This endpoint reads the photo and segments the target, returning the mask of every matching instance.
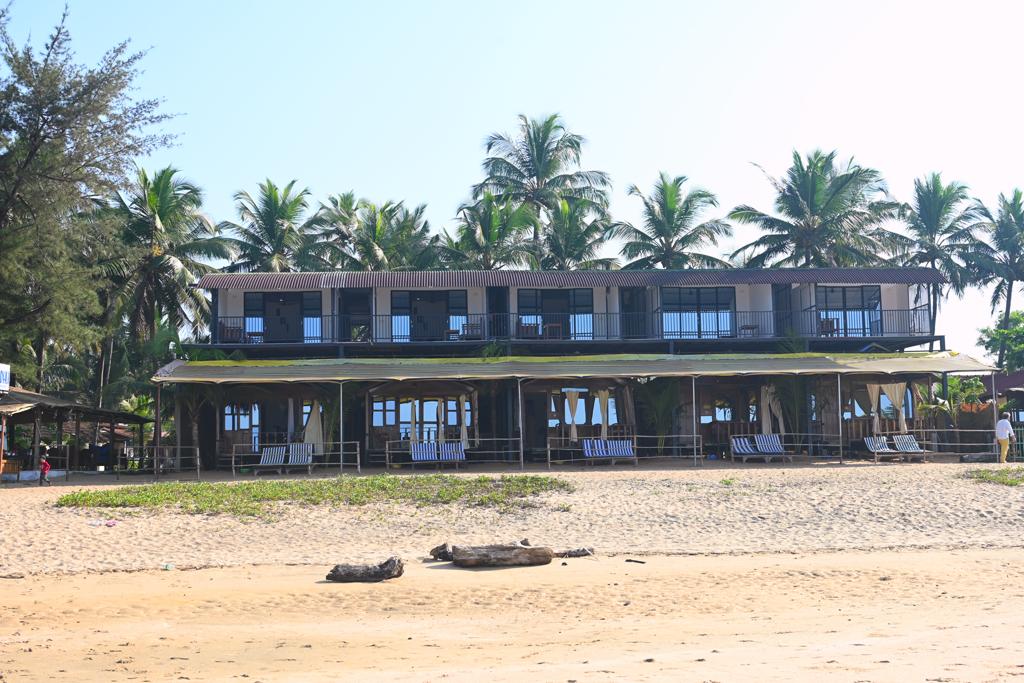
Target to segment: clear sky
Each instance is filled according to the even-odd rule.
[[[608,171],[615,184],[611,211],[619,218],[636,220],[639,202],[625,195],[629,184],[649,187],[660,170],[683,175],[718,194],[723,213],[738,202],[771,209],[772,190],[752,161],[777,176],[787,167],[792,150],[833,149],[882,171],[897,198],[909,199],[913,179],[933,170],[966,183],[986,203],[1024,183],[1024,140],[1021,135],[1020,27],[1024,25],[1024,3],[979,1],[735,2],[363,2],[179,0],[173,3],[144,3],[137,0],[69,0],[74,44],[82,60],[93,62],[103,50],[124,38],[149,51],[139,83],[139,96],[163,98],[166,111],[182,114],[167,127],[180,135],[177,146],[143,161],[149,167],[173,164],[207,191],[207,212],[217,220],[234,217],[232,195],[269,177],[280,184],[296,178],[318,198],[350,189],[370,199],[426,203],[434,229],[446,226],[480,174],[483,140],[489,132],[513,130],[517,114],[561,113],[572,130],[586,136],[585,166]],[[975,353],[976,329],[990,323],[988,293],[974,292],[945,304],[938,325],[952,348]],[[14,0],[12,28],[16,37],[42,39],[59,16],[65,0]],[[754,238],[754,229],[740,226],[731,245]]]

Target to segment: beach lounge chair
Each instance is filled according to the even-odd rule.
[[[877,463],[881,457],[892,457],[901,460],[904,454],[900,450],[895,450],[890,447],[886,436],[877,436],[873,437],[869,436],[863,439],[865,445],[868,450],[873,456],[875,462]]]
[[[261,450],[260,461],[253,466],[254,477],[259,473],[260,469],[268,468],[277,470],[278,474],[281,474],[284,466],[287,450],[287,446],[266,446]]]
[[[466,454],[462,441],[447,441],[439,444],[439,460],[446,462],[455,462],[457,468],[458,462],[466,460]]]
[[[288,458],[287,467],[305,467],[310,475],[311,474],[313,465],[314,448],[312,443],[293,443],[288,445]]]
[[[584,439],[582,443],[584,457],[592,462],[597,459],[609,459],[614,463],[618,459],[638,461],[632,439]]]
[[[730,440],[730,456],[733,461],[738,457],[745,463],[748,457],[752,457],[761,458],[765,456],[757,450],[748,437],[734,436]]]
[[[780,435],[776,434],[756,434],[754,438],[757,449],[760,455],[764,456],[766,462],[770,462],[773,457],[777,457],[792,462],[793,458],[793,453],[786,451],[781,441]]]
[[[425,441],[410,444],[410,449],[411,459],[414,464],[420,462],[438,462],[438,454],[437,443],[432,441]]]
[[[914,435],[910,434],[899,434],[893,436],[893,440],[896,450],[906,455],[908,459],[915,457],[919,457],[923,461],[928,452],[921,448]]]

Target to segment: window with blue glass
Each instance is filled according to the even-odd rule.
[[[257,335],[262,335],[264,331],[264,300],[263,293],[259,292],[246,292],[244,295],[244,329],[247,337],[251,337]]]
[[[302,297],[303,337],[304,343],[319,343],[323,342],[322,299],[321,292],[303,292]]]
[[[838,287],[818,285],[816,289],[816,307],[818,323],[818,333],[823,336],[862,337],[879,336],[883,333],[880,289],[879,285]]]
[[[710,339],[735,336],[735,289],[730,287],[685,288],[672,287],[663,287],[662,292],[662,314],[663,336],[669,339]]]

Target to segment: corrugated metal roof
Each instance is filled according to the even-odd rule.
[[[580,378],[756,376],[782,375],[921,374],[948,372],[980,372],[992,370],[989,366],[968,356],[949,352],[909,352],[896,354],[743,354],[683,355],[625,354],[597,356],[430,359],[324,359],[233,361],[193,361],[165,366],[152,378],[155,383],[271,383],[447,379]]]
[[[340,271],[319,273],[213,273],[203,276],[198,285],[203,288],[272,291],[287,291],[344,288],[412,288],[511,287],[584,288],[614,286],[707,286],[753,284],[831,283],[838,284],[927,284],[944,282],[942,275],[936,269],[916,268],[812,268],[681,270],[548,271],[499,270],[489,271],[397,271],[363,272]]]

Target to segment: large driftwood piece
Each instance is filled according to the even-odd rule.
[[[326,576],[327,581],[340,582],[378,582],[401,576],[405,570],[402,560],[397,557],[392,557],[381,563],[376,565],[339,564],[334,566]]]
[[[465,567],[492,567],[545,565],[551,562],[554,554],[551,548],[526,546],[521,544],[511,544],[507,545],[461,546],[453,546],[452,551],[453,561],[456,566]]]
[[[452,546],[447,542],[432,549],[429,553],[433,559],[441,561],[452,561]]]

